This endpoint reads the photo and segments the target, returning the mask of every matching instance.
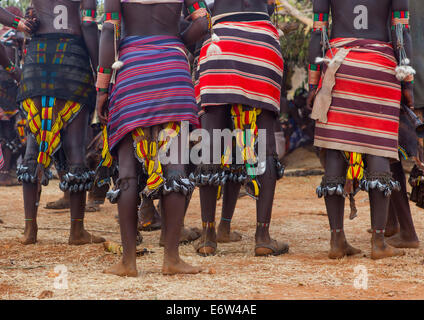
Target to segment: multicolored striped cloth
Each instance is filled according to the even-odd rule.
[[[131,36],[124,39],[121,44],[119,60],[125,64],[117,74],[116,82],[111,91],[109,108],[108,129],[109,145],[111,152],[120,140],[139,127],[148,127],[169,122],[189,121],[194,127],[199,127],[198,108],[195,101],[194,90],[189,65],[182,41],[178,37],[168,36]]]
[[[315,134],[315,146],[325,148],[398,159],[398,140],[401,88],[400,82],[395,78],[395,70],[397,63],[392,44],[368,39],[338,38],[330,41],[333,53],[336,54],[341,47],[350,50],[336,73],[336,81],[331,94],[331,104],[327,115],[328,119],[326,124],[317,120]],[[320,85],[321,86],[327,67],[324,67]],[[330,51],[326,57],[331,58]]]
[[[280,107],[281,84],[284,64],[281,52],[278,32],[274,26],[269,20],[232,22],[231,16],[224,18],[228,21],[215,23],[213,30],[220,39],[217,43],[222,50],[222,54],[207,56],[207,51],[212,42],[210,38],[205,42],[201,50],[197,72],[197,77],[195,86],[197,102],[203,107],[215,105],[242,104],[250,107],[264,109],[279,113]]]

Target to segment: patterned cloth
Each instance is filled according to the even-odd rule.
[[[124,64],[117,74],[116,82],[111,91],[109,109],[108,127],[109,147],[112,152],[122,138],[140,127],[148,127],[169,122],[189,121],[194,126],[200,126],[197,114],[198,108],[196,104],[190,70],[183,44],[178,37],[166,36],[130,36],[123,40],[120,47],[120,59]]]
[[[12,116],[16,113],[18,108],[16,99],[17,97],[18,85],[10,75],[0,66],[0,106],[4,111],[6,116]]]
[[[336,73],[335,85],[331,93],[331,104],[327,116],[327,123],[317,121],[315,132],[315,146],[330,149],[361,153],[390,158],[398,159],[398,138],[401,89],[400,83],[395,76],[396,61],[392,44],[366,39],[345,39],[340,38],[331,40],[333,54],[337,53],[340,47],[350,50]],[[327,67],[323,71],[324,78]],[[326,56],[331,58],[329,51]],[[319,90],[322,85],[322,77]]]
[[[64,106],[58,107],[55,98],[51,97],[41,96],[41,111],[36,105],[32,99],[26,99],[22,104],[23,110],[27,117],[28,125],[31,132],[34,136],[39,146],[39,153],[37,162],[41,164],[46,168],[50,166],[51,162],[51,156],[61,147],[61,131],[64,125],[71,122],[78,114],[82,108],[80,104],[72,101],[67,101]]]
[[[72,101],[88,107],[94,108],[95,105],[96,93],[94,85],[93,72],[90,63],[90,59],[84,42],[82,38],[77,36],[66,34],[46,34],[33,37],[28,47],[22,74],[22,78],[17,100],[21,102],[27,99],[42,96],[53,97],[67,101]]]
[[[223,22],[217,21],[213,29],[220,39],[217,45],[221,48],[222,54],[207,56],[207,51],[211,43],[211,39],[206,40],[201,50],[197,71],[196,92],[197,102],[203,107],[214,105],[241,104],[256,108],[265,109],[279,113],[280,105],[281,86],[284,64],[281,52],[278,32],[269,20],[257,21],[246,21],[232,22],[230,16]]]

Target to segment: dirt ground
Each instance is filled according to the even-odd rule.
[[[286,177],[278,183],[273,210],[273,217],[270,230],[273,237],[290,243],[290,253],[280,257],[254,258],[255,202],[247,197],[240,199],[233,221],[233,229],[243,234],[243,241],[236,243],[219,245],[217,256],[204,258],[196,255],[191,245],[181,246],[181,255],[187,262],[202,266],[207,270],[200,275],[164,276],[160,273],[163,253],[163,249],[158,246],[160,231],[143,233],[144,239],[142,246],[154,252],[137,258],[139,278],[121,278],[101,273],[105,269],[119,260],[118,256],[105,252],[102,245],[68,246],[69,211],[65,210],[56,212],[44,209],[45,203],[59,198],[58,181],[54,180],[43,190],[38,221],[39,230],[37,245],[22,246],[17,240],[22,234],[24,224],[21,187],[1,188],[0,219],[4,220],[0,227],[0,299],[254,299],[424,299],[424,257],[422,248],[406,250],[406,256],[377,261],[370,260],[370,236],[366,231],[369,226],[369,203],[365,193],[360,193],[357,198],[359,216],[351,222],[346,212],[346,234],[351,243],[363,250],[363,254],[335,261],[327,258],[329,239],[329,228],[323,200],[315,197],[315,188],[320,182],[320,176]],[[86,227],[109,240],[120,241],[119,227],[115,220],[116,206],[106,203],[98,213],[87,213]],[[198,194],[196,190],[187,214],[186,225],[200,227],[200,210]],[[418,234],[424,236],[424,212],[412,204],[412,209]],[[58,282],[56,266],[65,265],[68,289],[56,289],[54,284]],[[364,271],[368,276],[368,283],[354,279],[364,280]],[[296,164],[292,169],[299,169],[298,158]],[[294,157],[307,156],[307,152]],[[311,162],[307,169],[315,167]],[[319,168],[318,161],[314,165]]]

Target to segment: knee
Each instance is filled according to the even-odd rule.
[[[401,187],[399,182],[393,179],[392,175],[389,170],[389,172],[367,172],[366,178],[361,181],[360,186],[361,189],[367,192],[375,191],[382,192],[385,197],[390,197],[392,191],[400,191]]]
[[[83,192],[91,190],[93,185],[95,176],[95,172],[90,170],[86,167],[81,165],[69,165],[69,171],[63,177],[61,182],[59,186],[62,191],[68,191],[72,193]]]
[[[164,171],[165,183],[163,187],[163,194],[164,196],[173,192],[178,192],[182,193],[185,197],[190,197],[195,188],[195,182],[188,178],[186,172],[186,167],[183,165],[164,165]]]

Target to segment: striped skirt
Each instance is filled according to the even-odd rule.
[[[214,31],[221,40],[217,42],[223,54],[207,56],[207,51],[211,43],[211,39],[206,40],[200,53],[195,89],[197,102],[203,107],[214,105],[241,104],[256,108],[264,109],[279,113],[280,107],[281,84],[284,64],[281,52],[278,31],[268,19],[263,21],[233,22],[229,21],[219,22],[214,26]]]
[[[169,122],[189,121],[194,127],[199,127],[198,112],[198,107],[195,100],[194,91],[190,70],[183,44],[179,38],[170,36],[131,36],[124,39],[120,47],[120,59],[124,64],[117,74],[116,82],[111,91],[109,107],[108,129],[109,145],[111,152],[121,139],[139,127],[148,127]]]
[[[397,65],[393,48],[391,44],[373,40],[363,39],[346,39],[338,38],[331,41],[333,54],[337,53],[340,47],[350,50],[335,75],[335,84],[331,93],[331,103],[327,115],[327,122],[316,121],[314,146],[325,148],[353,152],[398,159],[398,140],[401,88],[400,82],[395,78],[395,69]],[[325,66],[320,85],[321,86],[327,70]]]

